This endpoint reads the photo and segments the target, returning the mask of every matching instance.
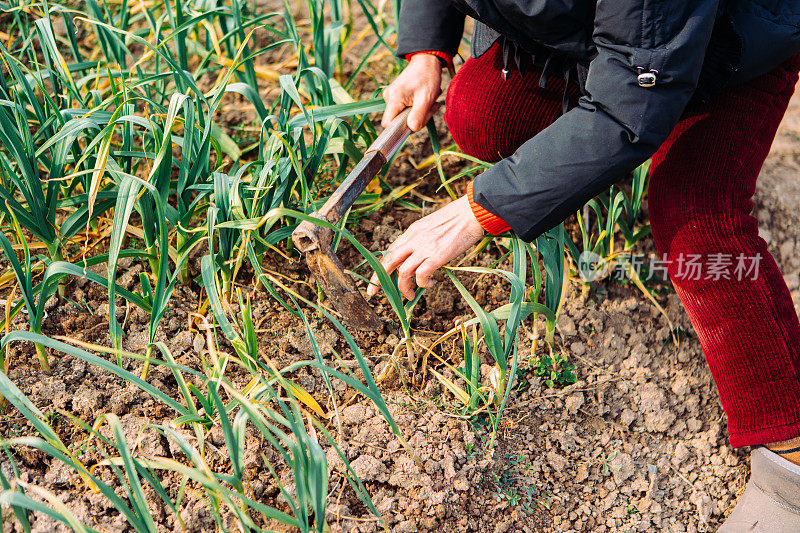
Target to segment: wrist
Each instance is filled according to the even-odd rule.
[[[493,235],[498,235],[510,229],[510,226],[501,218],[485,209],[475,201],[473,189],[474,182],[470,182],[467,189],[467,197],[472,214],[476,221],[481,227],[485,231]]]
[[[453,58],[451,54],[439,51],[421,51],[408,54],[404,57],[408,61],[423,64],[427,66],[434,66],[440,70],[449,67],[452,63]]]
[[[463,195],[458,201],[462,204],[462,215],[465,222],[466,232],[476,238],[479,238],[483,236],[485,232],[484,228],[476,217],[471,206],[471,202],[467,195]]]

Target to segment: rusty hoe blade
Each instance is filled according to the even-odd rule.
[[[344,268],[338,257],[329,249],[324,252],[318,249],[306,254],[306,260],[311,271],[336,308],[342,315],[346,323],[352,327],[368,330],[379,330],[382,324],[371,307],[364,298],[356,286],[351,276],[344,272]]]
[[[331,248],[333,233],[332,229],[313,224],[309,221],[303,221],[291,235],[296,246],[305,256],[310,270],[336,309],[343,317],[345,323],[353,328],[365,330],[375,330],[380,328],[381,323],[374,311],[358,289],[352,277],[346,273],[343,265]],[[411,132],[406,126],[407,117],[410,109],[407,109],[397,116],[368,149],[362,159],[322,207],[309,216],[335,224],[341,219],[368,184],[395,153]]]

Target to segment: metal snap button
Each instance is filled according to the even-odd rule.
[[[645,72],[643,67],[637,67],[639,73],[637,77],[637,82],[640,87],[647,88],[655,86],[657,78],[658,71],[653,69]]]

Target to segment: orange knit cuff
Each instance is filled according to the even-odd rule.
[[[484,230],[493,235],[497,235],[509,230],[510,226],[501,218],[482,207],[474,200],[473,191],[473,182],[470,182],[467,189],[467,196],[474,215]]]
[[[411,59],[414,55],[423,53],[433,55],[437,57],[444,62],[444,66],[448,66],[452,65],[453,60],[453,56],[450,54],[445,52],[432,50],[433,51],[421,51],[410,53],[405,55],[405,60],[407,61]]]

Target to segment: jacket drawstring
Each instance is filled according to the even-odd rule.
[[[513,41],[502,35],[502,52],[503,62],[502,77],[506,81],[509,70],[509,64],[513,54],[513,58],[514,66],[521,75],[524,75],[524,64],[520,49]]]
[[[503,66],[501,73],[503,80],[506,80],[509,72],[509,62],[513,51],[515,65],[520,74],[523,75],[523,61],[519,47],[512,41],[505,36],[501,36],[502,42],[501,41]],[[565,84],[562,96],[562,114],[566,114],[569,109],[570,100],[569,97],[569,85],[572,80],[572,69],[559,62],[557,63],[562,67]],[[547,56],[542,67],[538,87],[542,89],[546,88],[550,70],[555,67],[553,59],[555,54],[551,52]],[[535,58],[531,53],[530,57],[532,62],[535,62]]]
[[[572,73],[572,68],[565,68],[564,77],[565,84],[564,85],[564,91],[562,97],[562,114],[566,114],[569,109],[569,85],[571,81]]]
[[[543,66],[538,85],[539,89],[540,88],[545,90],[548,78],[548,69],[550,65],[553,55],[549,54],[547,57]]]
[[[504,81],[507,79],[508,69],[508,64],[510,52],[509,40],[507,38],[503,37],[502,47],[503,65],[502,73],[502,77]]]

